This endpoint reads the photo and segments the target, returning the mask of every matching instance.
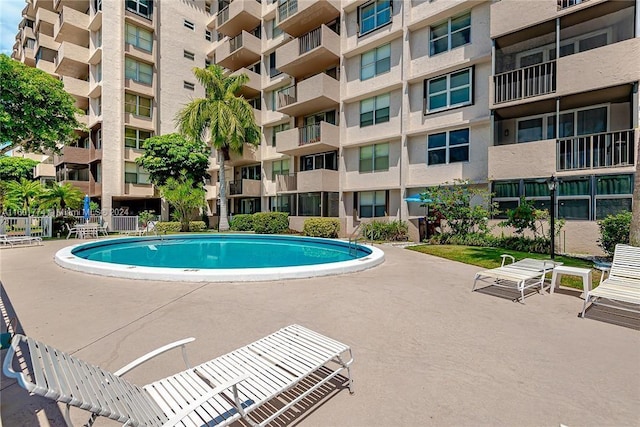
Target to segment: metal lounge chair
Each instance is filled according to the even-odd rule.
[[[529,288],[539,286],[541,292],[544,288],[546,274],[553,271],[554,266],[563,264],[547,260],[539,260],[527,258],[516,262],[514,256],[506,255],[501,255],[502,259],[501,267],[486,270],[476,273],[472,291],[476,290],[477,281],[485,281],[491,285],[506,288],[515,289],[520,292],[520,300],[524,305],[524,291]],[[505,263],[507,258],[511,259],[511,263]]]
[[[0,238],[0,242],[4,245],[8,245],[13,248],[16,245],[42,245],[42,238],[35,236],[9,236],[1,233]]]
[[[21,334],[14,337],[3,364],[4,373],[30,392],[67,404],[65,419],[70,426],[69,407],[74,406],[92,412],[89,426],[97,416],[103,416],[123,423],[127,426],[226,426],[241,418],[253,425],[266,425],[346,369],[348,376],[348,386],[351,392],[350,366],[353,361],[351,349],[346,345],[298,325],[291,325],[253,343],[190,369],[184,346],[195,338],[189,338],[164,346],[137,359],[114,373],[103,370]],[[135,367],[175,347],[181,347],[187,370],[139,388],[120,376]],[[304,392],[297,393],[295,398],[266,419],[257,423],[249,415],[265,403],[298,385],[306,387]]]
[[[67,229],[68,233],[66,239],[69,239],[74,233],[77,238],[78,236],[79,229],[78,228],[74,226],[74,227],[69,226],[69,224],[65,222],[65,225]]]
[[[621,309],[636,312],[640,312],[640,247],[618,244],[615,248],[613,260],[608,277],[600,282],[598,287],[589,291],[585,297],[583,308],[581,315],[584,318],[586,310],[589,304],[599,305]],[[603,300],[614,301],[621,304],[612,304],[600,301]]]

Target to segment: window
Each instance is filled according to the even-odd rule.
[[[205,39],[210,42],[212,41],[212,34],[210,30],[205,30]]]
[[[151,109],[152,99],[128,93],[125,93],[125,112],[139,116],[146,117],[151,117]]]
[[[438,25],[432,26],[430,30],[430,55],[435,55],[439,53],[445,52],[460,46],[470,43],[471,29],[471,18],[470,13],[466,13],[458,17],[450,18],[444,22]]]
[[[390,109],[389,110],[390,102],[390,98],[389,94],[384,94],[376,97],[367,99],[360,102],[360,127],[364,127],[389,121]]]
[[[251,166],[243,167],[241,169],[241,175],[242,179],[256,180],[260,180],[261,178],[261,166],[259,165],[255,165]]]
[[[560,112],[560,120],[558,132],[559,138],[570,138],[576,136],[607,132],[608,130],[608,106],[604,105]],[[547,114],[543,115],[525,117],[517,120],[516,129],[516,142],[521,143],[556,138],[555,114]]]
[[[102,149],[102,131],[103,130],[99,129],[95,132],[94,143],[94,145],[96,149]]]
[[[359,34],[362,35],[366,34],[391,22],[392,4],[390,0],[376,0],[359,8]]]
[[[427,165],[444,164],[467,161],[469,160],[469,129],[461,129],[452,131],[434,134],[428,136],[427,161]]]
[[[380,191],[370,191],[358,193],[358,209],[359,217],[363,218],[380,217],[386,216],[386,191],[382,190]]]
[[[195,54],[191,52],[184,50],[183,53],[184,58],[188,59],[193,61],[195,58]]]
[[[283,73],[277,69],[276,66],[276,53],[275,51],[269,54],[269,74],[271,78],[275,77]]]
[[[95,47],[98,48],[102,46],[102,28],[99,28],[94,34],[94,39]]]
[[[288,123],[284,123],[273,127],[272,130],[271,142],[271,146],[274,147],[276,146],[276,134],[282,131],[291,129],[290,128],[290,124]]]
[[[205,3],[205,11],[207,14],[211,14],[211,4],[207,3]]]
[[[426,112],[430,112],[450,108],[472,104],[472,67],[464,70],[427,80],[425,85],[426,99]]]
[[[300,161],[300,171],[308,171],[320,169],[338,170],[337,161],[337,152],[335,151],[323,153],[303,156],[301,156]]]
[[[152,19],[153,5],[153,0],[126,0],[126,6],[127,10],[142,16],[148,19]]]
[[[390,60],[391,48],[390,44],[387,44],[362,54],[361,57],[361,68],[360,79],[365,80],[387,72],[390,70]]]
[[[152,51],[153,36],[151,32],[133,25],[126,23],[126,43],[127,43],[145,51],[150,52]]]
[[[98,64],[94,65],[91,66],[94,79],[95,82],[97,83],[102,81],[102,66],[100,61]]]
[[[150,178],[149,173],[140,166],[135,163],[131,162],[125,162],[125,183],[136,184],[150,184]]]
[[[192,22],[185,19],[183,23],[184,27],[185,27],[191,30],[195,30],[195,24]]]
[[[185,81],[183,81],[183,85],[184,89],[191,90],[192,92],[195,88],[195,84],[191,82]]]
[[[289,175],[290,171],[289,166],[289,159],[281,159],[283,160],[274,161],[272,165],[272,175],[271,180],[275,180],[277,175]]]
[[[632,210],[633,175],[613,175],[609,176],[596,176],[596,215],[595,219],[602,219],[609,215],[615,215],[622,212],[628,212]]]
[[[283,34],[283,30],[279,28],[277,24],[275,19],[273,20],[268,21],[268,28],[270,28],[270,38],[275,38],[282,34]]]
[[[125,77],[141,83],[151,85],[153,77],[153,68],[151,65],[141,62],[135,60],[127,57],[125,60]]]
[[[359,152],[359,172],[361,173],[383,171],[387,171],[389,168],[389,143],[383,143],[368,146],[360,147]]]
[[[31,38],[26,38],[26,39],[23,45],[23,48],[29,49],[33,49],[35,46],[35,44],[36,40]]]
[[[590,216],[591,200],[591,179],[588,177],[579,177],[577,178],[563,178],[560,182],[558,188],[558,217],[568,219],[589,220]]]
[[[136,149],[143,149],[143,145],[144,141],[152,136],[152,132],[144,130],[137,129],[125,127],[125,147]]]
[[[296,194],[287,194],[285,195],[271,196],[269,202],[270,200],[270,210],[277,212],[286,212],[291,215],[295,215],[296,211]]]

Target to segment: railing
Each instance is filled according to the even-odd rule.
[[[287,175],[276,175],[276,192],[287,191],[297,191],[297,174],[289,174]]]
[[[314,123],[316,124],[307,125],[299,129],[300,134],[299,141],[300,146],[308,144],[317,142],[321,140],[321,123]]]
[[[230,46],[230,53],[234,52],[235,51],[243,46],[243,42],[242,33],[241,33],[229,40]]]
[[[228,183],[228,187],[229,195],[238,195],[242,194],[243,190],[243,180],[241,179],[239,180],[229,181]]]
[[[494,102],[499,103],[555,92],[556,88],[556,60],[543,63],[495,75],[494,78],[495,91]]]
[[[296,13],[298,9],[298,0],[289,0],[280,4],[278,7],[278,23],[286,19]]]
[[[560,10],[588,1],[589,0],[557,0],[558,8]]]
[[[217,22],[218,27],[219,26],[225,23],[229,18],[229,5],[228,5],[219,11],[216,18]]]
[[[103,220],[101,216],[99,215],[90,215],[88,221],[85,221],[84,216],[85,215],[74,215],[78,223],[86,223],[84,222],[102,224]]]
[[[31,216],[27,217],[0,217],[0,234],[5,234],[11,236],[22,236],[45,237],[52,237],[52,217],[48,216]]]
[[[299,38],[299,54],[301,55],[314,49],[322,44],[322,29],[323,28],[319,27],[315,29],[304,35]]]
[[[278,91],[277,96],[278,94],[278,108],[282,108],[292,104],[297,101],[296,94],[296,86],[291,86],[282,89]]]
[[[619,131],[586,135],[558,140],[556,146],[557,171],[569,170],[603,168],[629,166],[634,164],[634,130],[629,130]]]
[[[121,231],[134,231],[138,229],[139,220],[139,216],[112,216],[111,219],[112,224],[110,225],[109,230],[118,232]]]

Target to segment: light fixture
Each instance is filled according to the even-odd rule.
[[[546,181],[550,194],[550,257],[553,261],[555,257],[555,213],[556,195],[556,191],[558,187],[558,179],[553,175]]]

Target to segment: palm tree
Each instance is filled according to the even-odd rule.
[[[40,199],[47,206],[53,206],[56,210],[56,215],[58,206],[64,215],[66,207],[75,208],[79,208],[83,200],[83,194],[80,190],[68,183],[64,184],[58,183],[53,183],[52,187],[45,190]]]
[[[248,80],[247,75],[225,76],[222,67],[216,65],[212,65],[207,68],[194,68],[193,72],[199,82],[205,89],[206,97],[193,100],[182,109],[176,116],[176,121],[179,131],[186,136],[198,140],[202,140],[209,134],[209,143],[217,152],[220,169],[220,214],[219,231],[225,231],[229,229],[227,214],[227,207],[225,169],[225,161],[229,161],[230,153],[242,154],[245,142],[255,146],[260,145],[260,129],[255,122],[252,107],[243,97],[234,95]]]
[[[632,202],[632,210],[633,214],[630,229],[630,244],[636,246],[640,246],[640,144],[638,144],[636,156],[636,167],[634,183],[634,188]]]
[[[30,217],[32,204],[37,201],[43,192],[42,184],[38,181],[31,181],[25,178],[21,178],[20,181],[11,181],[7,183],[7,192],[9,199],[22,208]]]

